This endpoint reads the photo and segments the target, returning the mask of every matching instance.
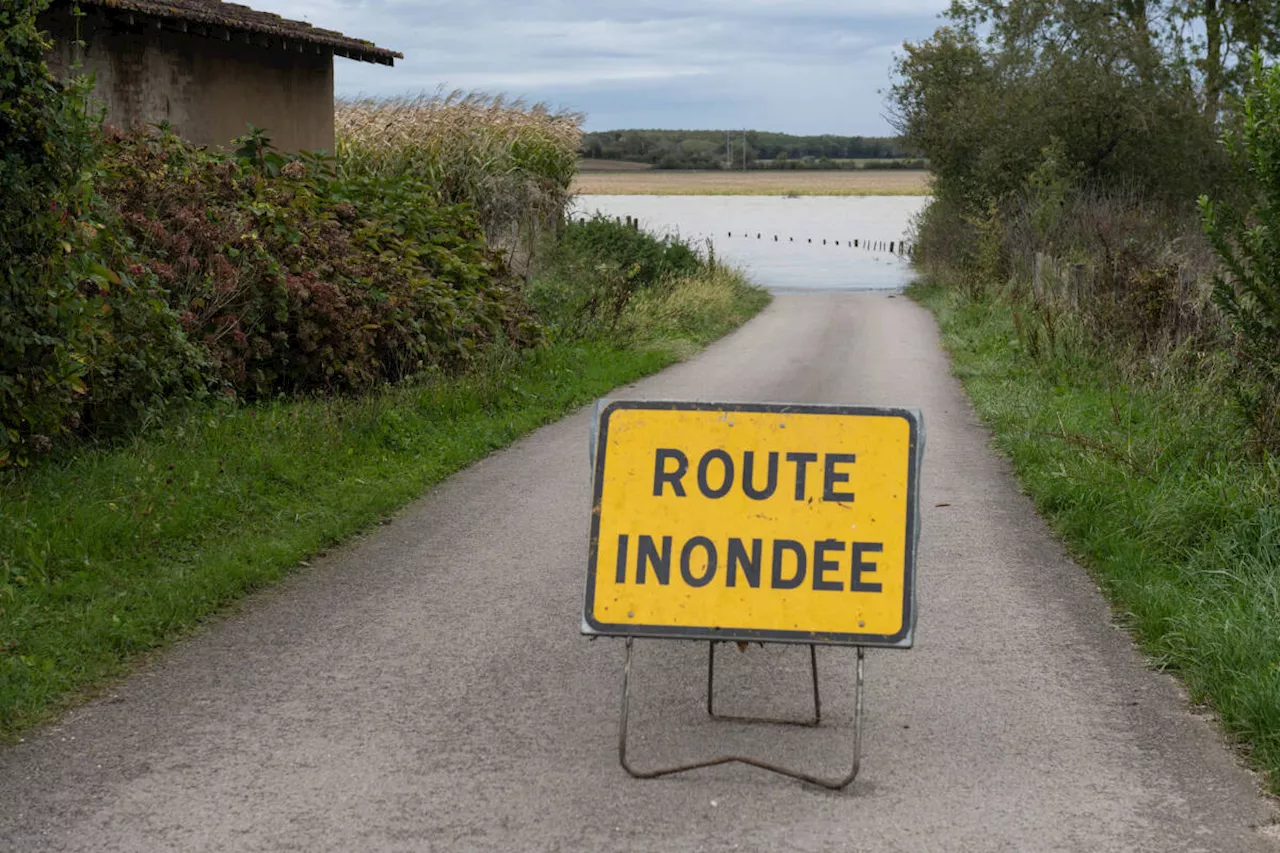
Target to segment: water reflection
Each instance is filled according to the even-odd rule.
[[[903,239],[911,218],[928,202],[926,197],[803,197],[795,198],[754,196],[581,196],[575,205],[578,213],[638,218],[644,228],[660,233],[676,233],[695,241],[712,240],[718,256],[747,269],[754,281],[774,291],[852,290],[865,291],[890,291],[902,289],[912,278],[910,264],[887,251],[887,244]],[[861,248],[869,242],[886,244],[886,248],[878,251]],[[859,240],[859,249],[847,244]]]

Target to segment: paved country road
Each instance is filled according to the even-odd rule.
[[[924,411],[928,441],[923,475],[919,626],[915,650],[868,652],[864,769],[852,788],[837,794],[739,765],[657,780],[632,780],[615,757],[623,641],[578,636],[588,515],[587,412],[580,412],[458,475],[374,534],[342,548],[178,647],[115,692],[0,755],[0,851],[664,851],[1154,851],[1274,851],[1275,812],[1208,722],[1195,716],[1169,678],[1145,669],[1083,570],[1065,556],[996,456],[947,367],[929,314],[900,296],[835,294],[782,296],[754,322],[691,361],[614,396],[911,405]],[[640,767],[732,749],[839,776],[850,757],[852,650],[819,649],[828,726],[784,731],[708,721],[702,713],[705,644],[637,641],[630,758]],[[804,647],[770,647],[720,653],[723,710],[804,713],[807,696]]]

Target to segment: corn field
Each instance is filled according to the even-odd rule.
[[[477,210],[491,243],[515,253],[519,246],[530,248],[539,229],[560,219],[570,198],[569,186],[576,172],[582,115],[495,96],[457,91],[390,98],[339,100],[336,111],[337,150],[341,167],[384,176],[408,175],[419,179],[436,188],[440,199],[447,203],[469,203]]]

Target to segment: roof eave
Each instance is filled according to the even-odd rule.
[[[187,34],[229,40],[234,36],[243,37],[246,42],[270,49],[274,42],[286,49],[296,45],[299,52],[311,49],[354,60],[393,67],[396,59],[404,59],[404,54],[348,37],[303,38],[261,27],[245,26],[232,21],[191,16],[176,8],[166,9],[142,9],[133,7],[127,0],[89,0],[89,4],[108,13],[121,16],[133,24],[139,19],[155,21],[157,25]]]

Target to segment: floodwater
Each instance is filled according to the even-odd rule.
[[[888,251],[889,242],[898,243],[907,235],[912,217],[927,205],[928,197],[908,196],[827,197],[734,196],[625,196],[591,195],[577,198],[576,213],[589,216],[597,212],[614,217],[636,217],[647,231],[676,234],[703,247],[710,239],[717,257],[743,268],[753,281],[773,291],[898,291],[907,285],[914,275],[907,260]],[[883,249],[865,247],[883,244]]]

